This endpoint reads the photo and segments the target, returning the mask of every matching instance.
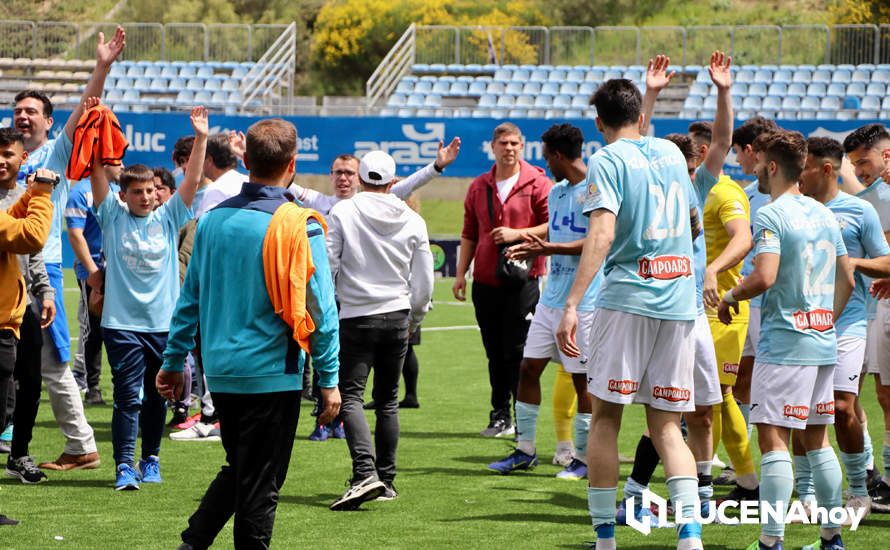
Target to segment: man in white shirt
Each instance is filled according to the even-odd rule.
[[[208,140],[206,157],[204,164],[204,176],[212,181],[207,185],[202,198],[195,203],[195,219],[199,218],[203,213],[211,209],[221,202],[240,193],[243,183],[248,181],[248,177],[236,171],[238,158],[229,142],[229,136],[225,134],[215,134]]]

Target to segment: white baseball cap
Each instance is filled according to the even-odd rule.
[[[376,185],[381,186],[389,184],[395,177],[396,166],[393,158],[385,152],[377,150],[369,152],[363,156],[360,162],[359,173],[362,182],[371,185]]]

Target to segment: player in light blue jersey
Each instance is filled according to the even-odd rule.
[[[16,95],[13,116],[13,126],[23,134],[28,158],[20,169],[19,182],[24,182],[28,174],[40,168],[47,168],[59,174],[61,178],[52,195],[54,210],[50,234],[42,252],[50,282],[56,291],[56,319],[45,331],[43,340],[54,344],[43,346],[41,356],[41,372],[56,420],[66,439],[65,448],[57,460],[40,464],[41,468],[60,470],[95,468],[100,464],[93,432],[86,420],[79,391],[68,364],[70,357],[70,341],[64,304],[61,233],[69,186],[65,173],[73,147],[72,140],[77,123],[84,111],[81,102],[72,112],[58,137],[51,140],[49,134],[53,124],[53,106],[48,97],[39,90],[23,90]],[[117,27],[114,37],[106,43],[104,33],[98,33],[95,67],[81,97],[102,96],[105,80],[113,63],[125,47],[125,34],[122,27]]]
[[[584,139],[581,130],[569,124],[553,125],[543,135],[543,155],[554,180],[559,182],[550,189],[548,200],[549,221],[546,241],[532,233],[527,238],[528,242],[511,247],[510,256],[519,259],[527,259],[542,255],[550,255],[550,268],[546,285],[535,311],[526,341],[520,368],[516,405],[517,447],[513,453],[501,460],[489,464],[488,468],[502,474],[532,468],[538,464],[535,435],[541,399],[540,377],[550,360],[563,364],[565,371],[571,374],[578,400],[574,426],[575,438],[575,457],[557,477],[564,479],[582,479],[587,477],[587,442],[591,408],[590,396],[587,390],[587,357],[572,358],[563,354],[557,346],[556,331],[575,276],[588,226],[588,217],[581,213],[587,193],[586,167],[582,154]],[[602,276],[598,273],[586,290],[577,308],[581,321],[578,336],[586,350],[588,345],[595,301]]]
[[[890,134],[882,124],[869,124],[854,131],[845,138],[843,145],[855,176],[862,184],[844,177],[845,189],[872,204],[878,214],[885,237],[890,237],[890,186],[887,178],[890,172]],[[890,512],[890,336],[881,328],[890,322],[890,301],[885,297],[879,301],[871,303],[867,343],[867,372],[875,374],[875,384],[879,403],[882,407],[885,428],[883,447],[883,478],[870,485],[873,511]],[[878,287],[886,285],[888,281],[880,280],[873,283]],[[865,422],[864,411],[859,414],[861,422]]]
[[[640,136],[642,98],[637,88],[629,80],[618,79],[606,81],[591,99],[597,110],[596,124],[608,144],[594,154],[588,164],[588,196],[583,210],[591,219],[575,281],[568,296],[557,336],[563,353],[570,357],[589,356],[588,390],[592,395],[592,416],[588,449],[588,507],[597,536],[596,550],[615,548],[614,528],[618,470],[617,441],[623,406],[635,402],[646,404],[649,427],[664,464],[669,492],[678,512],[690,517],[699,505],[695,461],[680,433],[680,413],[694,411],[693,391],[695,292],[690,214],[710,189],[692,189],[684,157],[674,144],[662,139]],[[604,277],[596,303],[589,352],[577,345],[578,306],[601,266]],[[678,549],[702,549],[700,524],[688,522],[680,528]]]
[[[837,439],[846,473],[850,495],[846,507],[863,509],[866,516],[870,510],[871,503],[866,484],[866,472],[871,452],[865,447],[862,427],[855,410],[861,383],[860,377],[866,350],[866,304],[868,289],[864,274],[856,273],[854,290],[846,306],[836,322],[838,359],[834,375],[835,425]],[[850,259],[879,258],[890,262],[890,249],[882,231],[877,212],[868,202],[840,191],[837,184],[844,154],[842,145],[834,139],[817,137],[808,139],[808,154],[805,168],[800,177],[800,191],[827,206],[836,215]],[[798,494],[802,501],[814,500],[812,474],[799,437],[799,432],[795,432],[795,469]]]
[[[752,381],[751,422],[757,425],[761,453],[761,501],[784,513],[778,518],[766,515],[761,536],[748,550],[783,549],[784,521],[793,488],[792,462],[788,449],[791,429],[802,430],[819,505],[828,509],[841,506],[842,476],[837,458],[826,436],[826,426],[834,421],[833,375],[838,353],[834,320],[844,308],[852,290],[853,279],[839,226],[833,213],[818,202],[799,193],[798,181],[806,160],[806,141],[799,132],[780,131],[761,134],[753,144],[757,160],[754,169],[761,191],[770,193],[773,202],[760,208],[755,224],[756,257],[754,271],[723,296],[717,312],[721,321],[728,324],[739,301],[763,294],[761,310],[761,334]],[[839,550],[843,548],[839,526],[826,517],[822,524],[820,548]]]

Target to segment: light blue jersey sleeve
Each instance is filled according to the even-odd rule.
[[[606,209],[617,216],[623,199],[623,194],[617,168],[611,158],[605,155],[595,154],[590,159],[587,178],[588,188],[587,196],[582,211],[586,216],[596,209]]]
[[[866,204],[863,210],[861,242],[868,258],[877,258],[885,255],[890,254],[890,248],[885,237],[878,214],[871,204]]]
[[[707,251],[703,228],[703,215],[704,199],[720,178],[712,175],[702,163],[695,171],[693,185],[695,196],[699,197],[699,202],[696,206],[696,218],[691,221],[691,229],[693,236],[693,251],[696,288],[696,301],[697,311],[700,316],[705,312],[703,301],[703,286],[705,274],[707,267]]]
[[[178,235],[179,229],[189,221],[194,218],[193,210],[185,205],[178,191],[172,195],[169,200],[158,208],[158,214],[168,229]]]

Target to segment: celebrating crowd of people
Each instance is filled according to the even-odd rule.
[[[473,181],[467,192],[453,296],[464,302],[472,268],[471,297],[488,362],[491,412],[483,436],[516,438],[516,450],[487,468],[504,475],[538,465],[536,429],[542,397],[541,376],[550,361],[557,362],[558,478],[588,481],[588,507],[600,550],[616,548],[616,524],[660,518],[641,502],[658,463],[663,463],[672,505],[684,518],[707,517],[715,505],[714,484],[735,485],[722,499],[760,501],[786,512],[794,487],[806,509],[841,507],[844,468],[849,489],[847,509],[890,512],[890,431],[885,432],[883,476],[877,471],[859,395],[865,375],[873,372],[886,426],[890,425],[890,340],[884,329],[890,286],[890,189],[890,133],[881,125],[862,126],[843,141],[805,137],[758,116],[733,129],[731,58],[714,51],[708,69],[717,93],[716,119],[690,124],[688,135],[648,136],[657,96],[670,82],[669,59],[659,55],[648,64],[645,96],[627,79],[608,80],[590,98],[606,145],[585,163],[581,128],[556,123],[541,136],[548,172],[523,160],[524,137],[518,125],[504,121],[492,131],[493,168]],[[47,480],[44,470],[92,469],[101,463],[83,405],[104,403],[99,386],[103,345],[112,369],[114,490],[162,482],[160,452],[168,408],[173,409],[174,440],[220,440],[227,458],[182,533],[182,549],[207,548],[233,515],[236,548],[268,548],[281,486],[286,477],[303,395],[317,399],[314,440],[344,436],[353,462],[350,486],[329,508],[352,511],[370,499],[395,500],[402,366],[413,363],[414,390],[400,405],[417,407],[415,339],[432,300],[433,270],[426,224],[404,201],[457,159],[461,139],[440,145],[436,161],[400,181],[393,158],[384,151],[336,156],[331,167],[332,196],[295,185],[297,130],[284,119],[263,119],[240,133],[210,135],[207,108],[193,107],[190,117],[194,135],[181,138],[173,149],[174,171],[124,163],[127,144],[113,113],[99,101],[110,66],[126,46],[120,27],[108,42],[100,32],[96,65],[80,104],[53,140],[53,103],[37,89],[16,95],[12,128],[0,129],[0,274],[6,282],[0,352],[0,429],[9,426],[7,473],[28,484]],[[28,452],[43,383],[67,445],[56,460],[36,465]],[[622,407],[633,402],[646,406],[647,431],[641,434],[622,502],[616,507]],[[63,298],[61,243],[63,218],[74,253],[79,295],[79,350],[72,358]],[[785,521],[773,517],[750,549],[782,549]],[[841,524],[824,514],[816,549],[842,549]],[[701,523],[683,520],[678,527],[679,550],[703,549]],[[729,151],[756,182],[744,188],[721,172]],[[732,464],[714,479],[715,453],[722,440]],[[758,477],[750,448],[750,425],[755,425],[762,458]],[[827,426],[835,423],[841,461],[827,441]],[[374,438],[362,407],[375,409]],[[371,370],[373,404],[362,403]],[[200,413],[189,416],[193,391],[200,398]]]

